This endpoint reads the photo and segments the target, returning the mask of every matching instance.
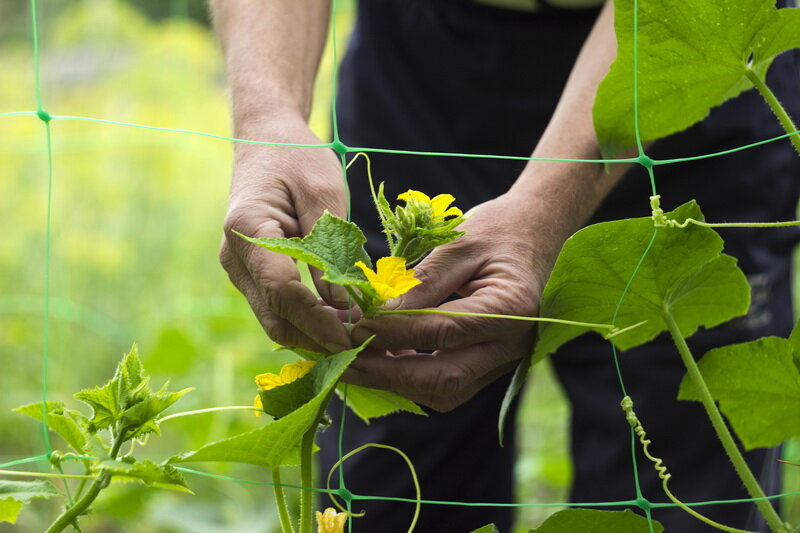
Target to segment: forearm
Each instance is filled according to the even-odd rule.
[[[310,111],[314,81],[326,37],[330,11],[329,0],[212,0],[211,4],[215,28],[225,54],[232,100],[232,110],[235,134],[240,137],[257,137],[263,134],[266,125],[289,113],[307,120]]]
[[[605,196],[630,165],[626,164],[613,164],[606,169],[601,163],[530,161],[509,193],[514,197],[528,204],[528,222],[541,231],[546,231],[550,249],[542,251],[549,264],[554,260],[563,242],[586,222]],[[592,119],[592,108],[597,88],[617,53],[613,24],[613,7],[609,0],[583,47],[565,87],[558,105],[532,156],[544,158],[600,159],[600,153]],[[549,270],[550,265],[542,265]]]

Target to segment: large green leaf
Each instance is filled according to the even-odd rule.
[[[115,460],[105,460],[94,465],[93,470],[98,471],[102,470],[112,475],[113,479],[117,481],[138,481],[148,486],[192,493],[180,472],[170,465],[160,465],[148,460],[130,462]]]
[[[372,289],[359,267],[355,266],[356,262],[361,261],[371,267],[371,261],[363,246],[367,239],[357,225],[339,218],[326,211],[315,224],[310,233],[303,238],[253,238],[239,234],[243,239],[272,251],[284,254],[304,262],[324,272],[323,279],[336,284],[357,286],[360,290],[372,293]]]
[[[0,522],[6,521],[14,524],[24,504],[35,498],[50,498],[61,494],[52,483],[45,481],[14,481],[0,480]]]
[[[530,533],[650,533],[650,527],[646,518],[636,514],[627,509],[623,511],[605,511],[575,508],[560,511],[552,515],[540,527],[529,530]],[[658,521],[653,521],[653,533],[659,533],[663,531],[663,527]]]
[[[723,241],[713,229],[690,225],[686,229],[672,228],[655,229],[649,217],[596,224],[583,229],[566,241],[542,296],[541,315],[547,317],[597,323],[611,323],[619,300],[641,256],[652,239],[653,243],[631,284],[616,318],[616,326],[623,328],[645,321],[645,323],[613,337],[612,341],[621,349],[628,349],[648,341],[667,328],[662,318],[666,309],[672,314],[685,337],[692,335],[700,326],[713,327],[745,313],[749,306],[750,289],[745,277],[732,257],[722,254]],[[534,354],[534,363],[563,344],[588,330],[582,327],[542,322],[539,328],[539,337]],[[699,206],[693,200],[666,215],[681,222],[687,218],[703,219]],[[598,334],[608,332],[598,328]]]
[[[790,438],[800,436],[800,373],[794,359],[793,343],[785,339],[774,337],[767,337],[755,341],[727,346],[709,351],[699,362],[700,370],[712,396],[719,404],[720,408],[727,417],[746,449],[775,446]],[[693,382],[686,376],[681,384],[678,398],[684,400],[700,400],[700,396]]]
[[[317,394],[306,403],[289,414],[261,428],[225,439],[207,444],[195,451],[183,454],[170,459],[171,463],[216,461],[247,463],[274,469],[285,463],[285,458],[299,445],[302,438],[316,420],[342,374],[347,367],[371,340],[371,337],[362,346],[327,357],[326,361],[330,361],[327,367]]]
[[[800,45],[800,9],[775,9],[775,0],[738,0],[734,1],[704,0],[685,1],[673,0],[638,0],[638,93],[640,133],[643,141],[654,140],[682,130],[703,119],[711,109],[753,85],[746,77],[749,68],[762,79],[775,55]],[[610,157],[635,143],[633,109],[633,0],[615,0],[615,24],[618,46],[617,56],[608,74],[599,87],[594,106],[594,121],[603,154]]]
[[[84,453],[88,436],[88,419],[79,412],[66,409],[63,402],[47,401],[47,426],[59,435],[79,454]],[[41,401],[18,407],[12,411],[31,417],[36,420],[42,421],[43,410]]]

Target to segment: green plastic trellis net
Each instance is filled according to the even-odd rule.
[[[643,142],[665,133],[659,131],[657,125],[649,124],[640,117],[639,90],[638,0],[633,0],[630,12],[630,30],[632,34],[630,94],[632,108],[631,125],[633,130],[620,133],[619,146],[607,145],[605,153],[612,153],[627,140],[633,140],[639,153],[634,157],[578,160],[573,159],[517,157],[493,154],[455,153],[397,150],[380,147],[352,147],[344,144],[339,136],[335,106],[331,106],[332,142],[318,144],[300,144],[254,141],[187,129],[164,128],[148,124],[129,123],[102,118],[58,114],[58,109],[49,109],[43,97],[38,0],[30,0],[30,22],[33,59],[35,110],[0,112],[0,118],[26,116],[41,123],[43,145],[36,150],[46,155],[47,181],[45,204],[46,219],[43,258],[43,288],[41,338],[41,400],[45,410],[48,398],[48,365],[50,357],[50,325],[53,309],[51,294],[51,245],[56,227],[52,219],[54,185],[53,124],[60,122],[80,122],[141,129],[172,134],[197,135],[228,142],[293,147],[331,149],[339,154],[345,179],[344,185],[348,193],[348,217],[349,213],[349,190],[347,182],[346,154],[361,152],[371,153],[380,152],[410,156],[479,158],[564,161],[588,163],[635,163],[644,167],[648,172],[652,196],[657,196],[655,170],[657,166],[725,155],[791,137],[793,132],[717,153],[665,160],[653,160],[646,153]],[[633,493],[628,500],[608,502],[550,503],[476,502],[440,501],[354,494],[347,490],[343,468],[338,473],[339,488],[332,491],[325,488],[284,485],[299,490],[333,494],[341,498],[349,511],[353,511],[353,502],[372,499],[431,505],[486,507],[594,507],[637,508],[645,514],[650,532],[659,531],[651,513],[651,509],[680,506],[674,502],[658,503],[648,501],[640,490],[636,458],[640,425],[631,424],[631,452],[634,476]],[[616,326],[616,319],[628,292],[655,241],[660,229],[655,227],[648,245],[639,258],[631,258],[632,271],[625,290],[619,295],[611,323]],[[47,425],[42,422],[43,454],[3,463],[1,469],[23,464],[49,461],[53,450]],[[183,472],[242,484],[267,485],[272,484],[183,468],[178,468]],[[627,394],[616,346],[611,343],[612,361],[617,371],[622,399]],[[336,0],[332,4],[333,15],[331,25],[334,65],[338,56],[336,15],[338,11]],[[752,502],[753,498],[733,501],[696,502],[684,504],[690,508],[713,504]],[[339,457],[346,457],[341,444],[345,426],[344,413],[339,430]],[[174,2],[175,13],[186,13],[187,2]],[[332,68],[331,101],[335,101],[336,71]],[[779,499],[789,494],[779,494],[768,498]],[[352,520],[347,524],[352,532],[354,525]]]

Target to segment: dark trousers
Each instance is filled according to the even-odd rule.
[[[408,414],[390,415],[367,426],[350,413],[346,421],[343,445],[344,453],[369,441],[396,446],[409,455],[419,473],[423,499],[447,501],[513,503],[513,468],[515,456],[513,414],[503,449],[498,444],[496,423],[499,405],[508,383],[507,377],[492,384],[468,403],[447,414],[432,413],[426,418]],[[675,398],[684,371],[677,352],[665,353],[660,357],[633,351],[622,356],[623,372],[638,415],[652,441],[651,452],[664,460],[672,475],[670,490],[684,502],[737,499],[748,497],[717,440],[699,402],[678,402]],[[630,431],[619,403],[622,397],[609,350],[592,353],[565,353],[554,357],[555,366],[572,403],[571,449],[575,474],[570,501],[585,502],[629,500],[636,497],[632,464]],[[359,495],[414,498],[414,489],[405,463],[396,455],[383,449],[369,449],[348,460],[345,465],[346,488]],[[503,533],[510,533],[514,517],[512,508],[451,506],[426,504],[422,507],[418,532],[466,533],[493,521]],[[407,531],[413,512],[413,504],[362,500],[353,502],[353,511],[366,510],[366,516],[354,519],[354,532],[402,533]],[[758,531],[761,527],[752,504],[725,504],[698,508],[700,512],[726,525]],[[768,494],[779,491],[777,451],[759,450],[746,454],[752,470],[760,476]],[[710,528],[678,509],[655,509],[652,515],[671,532],[702,533]],[[636,453],[642,493],[652,502],[667,502],[651,463],[644,458],[638,445]],[[321,437],[323,476],[338,458],[337,439],[341,403],[337,402],[330,409],[334,423]],[[533,437],[547,439],[547,434]]]

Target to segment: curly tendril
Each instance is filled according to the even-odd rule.
[[[755,533],[750,531],[729,527],[714,521],[697,512],[686,505],[675,496],[671,492],[668,487],[668,483],[671,478],[671,475],[661,459],[652,455],[649,449],[651,442],[648,438],[644,428],[633,409],[633,401],[630,396],[626,395],[621,402],[622,409],[625,413],[626,419],[641,443],[643,453],[653,464],[658,476],[662,481],[662,487],[668,498],[680,508],[697,519],[717,529],[731,533]]]

